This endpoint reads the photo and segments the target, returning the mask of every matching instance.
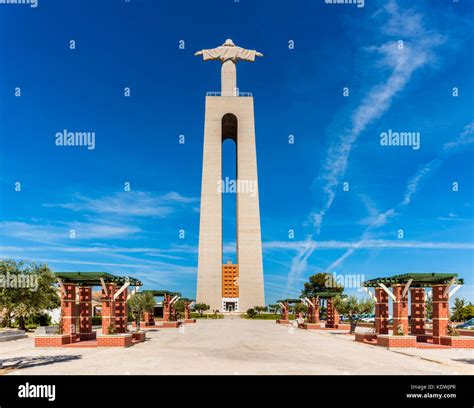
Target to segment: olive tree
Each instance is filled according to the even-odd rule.
[[[0,310],[3,316],[1,326],[11,326],[12,321],[16,320],[20,329],[25,330],[25,321],[29,316],[57,308],[60,304],[60,300],[57,292],[55,275],[46,264],[27,263],[23,261],[18,262],[10,259],[0,261]]]
[[[357,325],[361,317],[361,315],[369,313],[373,313],[374,307],[374,301],[369,298],[359,299],[355,296],[350,296],[347,298],[341,298],[340,296],[336,296],[334,300],[334,304],[336,309],[339,313],[343,315],[348,316],[350,325],[350,334],[354,333]]]
[[[146,312],[153,313],[155,304],[155,300],[153,294],[149,292],[138,292],[131,296],[131,297],[128,301],[128,307],[133,319],[136,323],[137,331],[139,331],[140,327],[140,320],[142,315]]]

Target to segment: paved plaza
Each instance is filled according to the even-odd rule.
[[[222,320],[203,320],[184,326],[184,330],[172,329],[155,329],[147,332],[147,341],[126,349],[120,348],[80,348],[74,347],[52,348],[34,348],[33,337],[0,344],[0,357],[7,368],[0,371],[7,375],[24,374],[111,374],[124,375],[147,374],[220,374],[226,375],[267,374],[272,375],[291,374],[414,374],[418,375],[435,374],[474,374],[474,351],[467,349],[389,349],[357,343],[353,340],[354,336],[335,331],[309,331],[277,325],[274,321],[234,319],[227,318]]]

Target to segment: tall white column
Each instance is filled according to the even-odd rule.
[[[236,94],[237,83],[236,82],[236,65],[232,60],[228,60],[223,62],[221,68],[221,96],[235,96]]]

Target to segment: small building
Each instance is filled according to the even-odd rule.
[[[239,276],[239,264],[233,264],[230,259],[226,264],[222,265],[222,311],[227,312],[236,312],[240,311],[239,304],[239,286],[238,282]]]

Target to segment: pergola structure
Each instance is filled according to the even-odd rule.
[[[192,308],[195,303],[195,299],[182,298],[181,299],[184,303],[184,323],[196,323],[196,319],[192,318],[191,317],[191,306]]]
[[[336,329],[340,327],[339,318],[339,314],[335,308],[334,299],[337,295],[344,297],[341,293],[328,290],[316,293],[313,297],[309,298],[307,297],[300,299],[308,306],[307,321],[301,328],[310,329],[317,329],[321,328],[319,314],[323,302],[326,302],[327,317],[326,321],[325,328]]]
[[[296,304],[301,302],[301,299],[284,299],[282,300],[277,300],[277,304],[280,306],[281,310],[281,318],[277,320],[276,321],[277,324],[289,324],[289,308],[290,304]]]
[[[58,346],[85,341],[98,339],[97,346],[127,346],[132,344],[132,334],[128,333],[127,308],[127,301],[130,296],[128,291],[131,286],[139,287],[143,284],[137,279],[126,276],[118,276],[103,272],[55,272],[60,289],[61,309],[60,334],[56,335],[47,335],[37,336],[35,340],[36,346]],[[102,312],[102,335],[98,337],[92,329],[92,289],[95,285],[102,287]]]
[[[449,300],[464,282],[456,273],[409,273],[394,276],[372,279],[364,282],[363,286],[370,295],[375,298],[375,333],[365,335],[361,334],[356,335],[356,340],[376,342],[380,345],[390,347],[416,347],[416,342],[430,343],[437,345],[452,346],[457,341],[448,335],[449,309]],[[432,288],[433,312],[433,323],[432,334],[428,333],[425,327],[426,309],[425,302],[427,298],[426,288]],[[389,336],[389,298],[393,303],[393,334]],[[411,302],[411,317],[409,326],[409,293]],[[375,297],[369,290],[372,286],[375,290]],[[459,341],[466,341],[466,337],[461,336]]]
[[[165,290],[158,290],[145,290],[141,293],[151,293],[155,297],[163,297],[163,318],[162,323],[159,327],[166,328],[178,327],[182,322],[178,322],[175,308],[174,307],[175,303],[181,298],[181,294],[178,292],[172,292]],[[150,312],[144,312],[144,327],[154,327],[158,325],[156,325],[154,313]]]

